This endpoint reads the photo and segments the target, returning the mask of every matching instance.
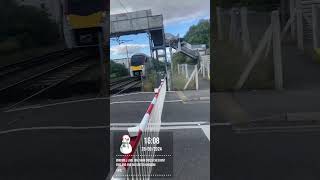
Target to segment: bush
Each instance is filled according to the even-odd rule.
[[[197,60],[192,59],[189,57],[181,53],[175,53],[174,55],[173,53],[172,62],[173,68],[175,69],[177,68],[177,64],[188,64],[193,65],[197,64]]]
[[[110,73],[110,78],[115,78],[119,77],[128,76],[129,74],[127,69],[124,65],[116,63],[115,62],[111,60],[110,65],[111,70]]]
[[[158,84],[157,83],[157,77],[158,77],[156,72],[153,70],[151,71],[149,71],[148,76],[147,74],[146,79],[143,80],[143,82],[144,88],[143,86],[144,91],[149,92],[151,92],[155,89],[153,88],[157,88]]]

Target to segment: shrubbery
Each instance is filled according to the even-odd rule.
[[[124,65],[120,64],[117,63],[111,60],[110,63],[110,70],[111,68],[110,78],[115,78],[124,76],[128,76],[129,75],[128,70]]]

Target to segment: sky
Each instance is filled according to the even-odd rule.
[[[198,23],[200,19],[209,19],[210,15],[210,0],[111,0],[110,2],[111,6],[110,11],[111,14],[115,14],[129,12],[151,9],[153,15],[158,15],[162,13],[164,20],[165,33],[169,33],[183,37],[186,33],[188,31],[189,27]],[[119,38],[125,42],[119,46],[118,41],[112,38],[110,42],[111,48],[110,59],[118,59],[127,57],[127,48],[128,52],[130,58],[133,53],[144,53],[150,55],[149,41],[146,34],[140,34],[136,35],[122,36]],[[169,60],[171,58],[168,56]]]

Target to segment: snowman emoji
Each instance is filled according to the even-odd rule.
[[[127,155],[125,154],[130,154],[132,152],[132,148],[130,144],[130,137],[128,135],[124,135],[122,138],[122,143],[120,147],[120,151],[121,153]]]

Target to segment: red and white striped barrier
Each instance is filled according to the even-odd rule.
[[[125,164],[122,166],[118,166],[111,179],[114,180],[127,179],[129,178],[128,174],[128,170],[130,167],[126,164],[129,163],[131,158],[132,160],[136,153],[136,151],[139,145],[143,135],[145,133],[149,135],[150,135],[151,130],[152,132],[153,130],[157,135],[160,129],[161,121],[161,116],[166,90],[166,82],[163,78],[159,87],[159,88],[155,89],[155,94],[153,99],[149,105],[148,108],[139,125],[135,126],[137,127],[128,128],[128,132],[130,137],[130,144],[132,148],[132,152],[126,155],[123,155],[121,162],[121,163]],[[148,174],[145,173],[149,173],[149,177],[151,172],[150,170],[146,171],[141,170],[139,174],[140,175],[135,174],[134,177],[135,179],[139,179],[139,175],[144,179],[148,179]],[[155,107],[156,107],[160,108],[159,112],[153,113],[155,111]],[[162,98],[160,102],[158,102],[158,99],[160,94],[162,94],[161,98]],[[150,127],[150,120],[152,120],[157,122],[152,122]],[[153,117],[152,119],[152,115],[157,116],[159,117]],[[153,156],[150,153],[149,156]],[[158,104],[163,103],[160,105]]]

